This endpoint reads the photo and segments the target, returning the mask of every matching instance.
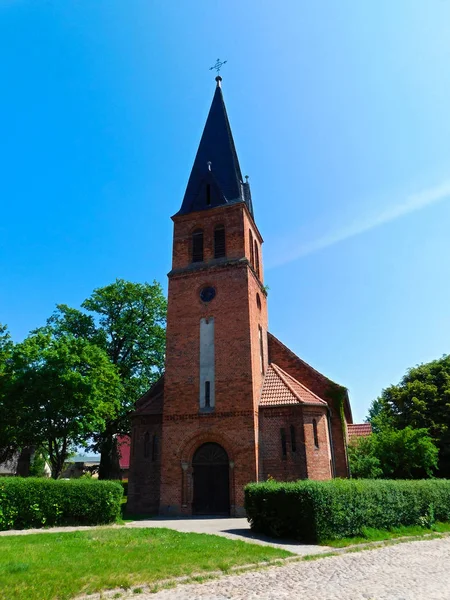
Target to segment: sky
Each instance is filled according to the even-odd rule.
[[[179,209],[215,87],[213,65],[218,57],[227,62],[222,71],[224,95],[242,170],[250,179],[256,222],[264,238],[265,283],[269,286],[269,330],[315,368],[349,389],[355,421],[361,421],[382,389],[400,380],[407,368],[450,352],[450,0],[379,0],[375,2],[279,0],[0,0],[0,132],[0,321],[7,324],[15,341],[21,341],[31,329],[44,324],[58,302],[77,307],[95,289],[120,278],[138,282],[158,280],[167,290],[167,273],[170,269],[172,225],[170,217]]]

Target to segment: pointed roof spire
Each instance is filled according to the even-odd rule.
[[[243,180],[225,105],[221,86],[222,78],[219,74],[215,79],[216,87],[211,106],[204,129],[187,186],[181,208],[177,214],[180,215],[228,204],[239,202],[245,202],[253,215],[249,184]]]

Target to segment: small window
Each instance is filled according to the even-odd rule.
[[[260,270],[259,257],[259,253],[258,246],[256,241],[255,239],[254,245],[254,249],[255,263],[254,268],[259,279],[260,277]]]
[[[250,256],[250,263],[253,268],[254,266],[254,255],[253,236],[251,230],[249,230],[249,238]]]
[[[261,309],[261,302],[260,297],[258,292],[256,295],[256,301],[257,307],[260,311]]]
[[[294,454],[296,451],[296,431],[294,426],[292,425],[290,427],[291,447],[292,451]]]
[[[192,262],[203,262],[203,230],[195,230],[192,236]]]
[[[153,435],[152,444],[152,460],[153,462],[157,460],[158,456],[158,439],[156,435],[157,434]]]
[[[319,443],[318,432],[317,423],[316,419],[313,419],[312,424],[313,424],[313,428],[314,444],[317,449],[319,448]]]
[[[222,226],[220,226],[215,229],[214,234],[214,258],[221,258],[226,256],[225,232],[225,228]]]
[[[205,407],[209,408],[210,406],[210,394],[211,390],[210,381],[205,381]]]
[[[207,184],[206,187],[206,205],[209,206],[211,205],[211,188],[210,184]]]
[[[264,374],[264,351],[263,336],[262,327],[258,326],[259,341],[260,351],[260,363],[261,373]]]
[[[144,457],[147,458],[149,457],[150,453],[150,436],[149,432],[146,432],[144,436]]]
[[[281,442],[282,456],[285,457],[287,456],[287,449],[286,432],[284,428],[283,428],[281,429],[280,430]]]

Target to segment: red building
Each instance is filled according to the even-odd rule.
[[[322,479],[347,476],[347,423],[353,423],[347,391],[310,367],[268,332],[267,294],[264,285],[262,238],[255,221],[249,183],[242,176],[221,90],[221,77],[216,77],[217,86],[181,207],[173,219],[174,225],[172,269],[169,274],[166,365],[164,375],[137,403],[133,417],[128,499],[129,511],[142,513],[157,512],[164,514],[243,514],[244,487],[248,482],[267,479],[292,480],[301,478]]]

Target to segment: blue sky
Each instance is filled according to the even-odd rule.
[[[180,205],[214,89],[214,77],[208,69],[218,57],[225,59],[223,90],[243,172],[250,176],[256,219],[263,236],[271,331],[314,367],[350,389],[355,419],[361,420],[382,388],[399,380],[408,367],[449,352],[450,326],[450,4],[448,0],[307,1],[121,0],[0,0],[1,159],[0,198],[0,321],[8,324],[17,342],[49,316],[57,302],[77,306],[93,289],[121,277],[135,281],[160,280],[165,288],[171,257],[172,216]]]

